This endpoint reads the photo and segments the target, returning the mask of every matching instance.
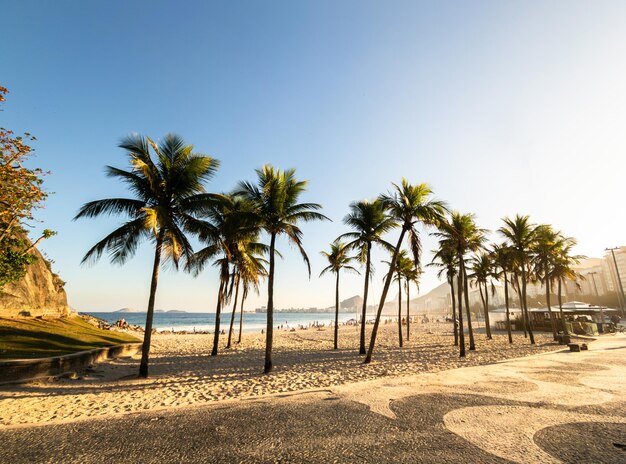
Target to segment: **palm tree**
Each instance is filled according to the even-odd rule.
[[[258,224],[270,236],[267,317],[266,343],[264,372],[268,373],[273,369],[272,358],[274,294],[275,260],[275,244],[277,236],[285,235],[289,241],[298,248],[307,266],[310,275],[310,263],[302,244],[302,232],[297,223],[317,220],[329,220],[326,216],[318,212],[322,206],[316,203],[297,203],[301,195],[306,189],[308,182],[296,180],[294,169],[283,171],[266,164],[263,168],[256,170],[257,178],[257,185],[246,181],[239,183],[238,193],[253,203]]]
[[[398,269],[400,270],[400,274],[405,282],[406,304],[406,315],[407,331],[406,340],[409,341],[410,337],[410,285],[413,281],[417,286],[419,292],[419,279],[421,272],[415,265],[414,261],[405,255],[404,257],[400,256],[398,258]]]
[[[405,236],[408,235],[409,248],[416,266],[419,266],[421,255],[421,243],[417,227],[418,223],[428,226],[438,226],[443,220],[446,208],[444,203],[432,198],[432,189],[426,184],[411,185],[404,177],[400,185],[393,184],[394,190],[388,194],[384,194],[379,197],[390,215],[401,227],[401,232],[394,250],[378,307],[367,355],[363,363],[371,362],[381,315],[393,275],[397,258]]]
[[[562,285],[565,280],[575,281],[584,279],[583,275],[574,270],[574,266],[586,257],[582,255],[572,255],[572,249],[576,246],[577,242],[574,238],[568,237],[564,237],[561,235],[558,239],[558,243],[556,255],[552,272],[552,278],[557,281],[558,289],[558,296],[559,310],[563,333],[567,335],[568,333],[562,307]]]
[[[235,285],[235,296],[231,315],[227,345],[226,349],[231,348],[233,331],[238,299],[240,285],[243,283],[244,288],[242,296],[240,320],[240,336],[241,338],[243,311],[243,303],[247,295],[247,290],[249,285],[246,280],[248,273],[257,276],[267,274],[264,266],[268,263],[262,256],[267,250],[267,246],[257,242],[258,237],[250,237],[249,239],[243,240],[239,243],[235,252],[234,261],[234,270],[232,278],[233,282],[232,285]]]
[[[434,235],[440,237],[445,245],[455,250],[457,255],[459,283],[458,287],[459,323],[461,340],[460,349],[460,356],[465,357],[465,348],[463,332],[462,307],[465,303],[469,340],[470,343],[469,350],[475,350],[475,346],[469,301],[469,296],[468,279],[465,261],[465,254],[475,252],[481,248],[484,241],[486,230],[478,227],[475,222],[474,214],[461,214],[453,211],[448,222],[442,223],[440,229]]]
[[[507,217],[503,218],[504,226],[499,229],[499,233],[507,240],[514,251],[514,257],[519,267],[521,280],[520,295],[521,299],[520,304],[522,310],[525,318],[526,329],[529,335],[531,344],[535,344],[534,337],[530,321],[528,309],[526,288],[528,279],[529,266],[532,254],[532,248],[536,238],[536,226],[530,223],[529,216],[516,215],[513,219]]]
[[[346,244],[340,241],[336,241],[331,244],[330,252],[322,251],[321,253],[327,260],[329,265],[320,272],[320,277],[329,272],[336,274],[335,303],[335,314],[334,337],[334,349],[338,350],[338,329],[339,307],[339,274],[342,269],[354,272],[358,274],[358,271],[353,267],[349,265],[355,258],[348,256],[349,248]]]
[[[204,248],[195,253],[187,265],[187,270],[197,275],[203,270],[207,263],[217,257],[213,263],[219,270],[219,287],[216,306],[212,356],[218,355],[220,333],[221,313],[224,305],[231,296],[233,284],[236,282],[238,290],[239,281],[231,271],[231,266],[235,264],[243,243],[250,242],[256,238],[259,230],[252,213],[251,204],[239,196],[231,194],[225,195],[204,211],[207,220],[202,228],[198,230],[200,240],[206,244]],[[257,248],[263,245],[253,243]],[[232,282],[229,289],[229,283],[232,278]]]
[[[400,250],[397,257],[394,273],[395,273],[393,280],[398,283],[398,327],[399,347],[403,348],[402,321],[402,279],[404,278],[407,269],[411,270],[414,266],[413,261],[409,258],[406,250]],[[408,322],[408,304],[409,300],[407,298],[407,324]],[[387,264],[390,265],[390,261],[382,261]]]
[[[155,250],[139,376],[147,377],[153,317],[159,270],[162,260],[170,260],[177,268],[181,257],[188,260],[192,255],[193,251],[185,233],[196,232],[204,222],[196,218],[216,199],[214,195],[206,193],[203,183],[213,177],[220,163],[212,157],[194,152],[193,146],[185,143],[179,136],[169,134],[158,144],[146,136],[134,135],[124,138],[118,146],[127,152],[132,167],[128,171],[110,166],[106,167],[107,175],[121,180],[127,184],[135,198],[115,198],[92,201],[82,206],[74,219],[114,214],[124,214],[130,219],[93,246],[86,254],[82,262],[97,261],[104,252],[108,252],[113,263],[122,264],[132,257],[143,239],[154,240]],[[150,148],[156,156],[156,162],[152,158]]]
[[[504,293],[506,313],[507,330],[509,343],[512,344],[513,342],[511,330],[509,300],[509,278],[507,273],[511,270],[511,249],[505,245],[494,244],[492,247],[491,258],[493,265],[493,277],[497,280],[503,279],[504,283]]]
[[[268,276],[268,272],[266,266],[269,261],[258,259],[258,263],[255,264],[251,261],[247,263],[239,268],[240,277],[242,285],[242,298],[240,308],[240,315],[238,337],[238,345],[242,340],[242,336],[244,313],[244,304],[250,290],[254,290],[259,295],[260,279]]]
[[[553,280],[552,273],[555,261],[558,257],[558,238],[560,234],[554,231],[550,225],[539,225],[536,229],[536,239],[533,245],[534,260],[534,272],[540,282],[544,285],[546,294],[546,302],[549,313],[553,335],[553,339],[557,341],[557,333],[555,317],[552,311],[550,297],[551,284]]]
[[[365,330],[367,303],[369,284],[373,270],[371,255],[372,246],[376,244],[388,250],[394,248],[388,243],[381,236],[397,226],[393,219],[386,214],[382,202],[378,200],[372,201],[364,200],[350,204],[350,212],[343,220],[345,224],[352,228],[353,232],[344,233],[337,239],[345,239],[350,240],[347,244],[349,249],[356,250],[359,261],[365,265],[364,291],[361,319],[359,354],[365,354]]]
[[[473,282],[479,289],[480,296],[484,311],[486,334],[487,339],[492,339],[489,315],[489,288],[490,278],[493,274],[492,267],[493,266],[490,255],[487,252],[483,251],[474,256],[470,260],[470,265],[472,273],[469,277],[474,280]],[[495,290],[492,283],[491,288],[493,294]]]
[[[455,249],[446,241],[440,241],[438,250],[433,251],[434,255],[431,263],[426,266],[433,266],[439,268],[437,276],[440,280],[445,275],[447,281],[450,287],[450,291],[452,311],[454,338],[454,346],[459,346],[459,331],[456,307],[455,291],[454,286],[454,280],[457,275],[458,257]],[[463,339],[463,348],[464,346],[464,336],[461,329],[461,336]]]

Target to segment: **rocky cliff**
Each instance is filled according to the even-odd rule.
[[[66,293],[63,287],[64,283],[59,276],[53,273],[48,262],[37,249],[33,248],[30,252],[37,257],[36,261],[28,266],[26,276],[19,281],[5,285],[0,291],[0,317],[12,317],[21,315],[42,316],[40,315],[59,317],[70,314],[71,310],[68,305]]]

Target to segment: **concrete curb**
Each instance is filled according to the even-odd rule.
[[[126,356],[132,356],[141,350],[142,343],[130,343],[126,344],[99,348],[53,357],[33,359],[23,359],[0,361],[0,384],[20,383],[64,374],[110,359]]]

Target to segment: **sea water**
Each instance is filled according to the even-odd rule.
[[[179,313],[164,313],[158,312],[154,313],[153,326],[158,331],[208,331],[213,332],[215,327],[215,313],[201,313],[197,312]],[[276,312],[274,316],[274,329],[282,325],[283,330],[316,324],[328,326],[334,324],[334,313],[314,313]],[[111,323],[123,319],[131,325],[145,326],[146,313],[94,312],[85,312],[85,314],[91,315]],[[244,313],[243,322],[243,332],[259,332],[266,327],[267,313]],[[231,316],[231,312],[220,315],[220,328],[227,331],[229,327]],[[339,313],[339,324],[355,318],[355,313]],[[239,325],[239,313],[235,315],[234,328],[237,332]]]

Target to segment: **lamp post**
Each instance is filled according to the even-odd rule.
[[[616,275],[619,287],[621,299],[621,304],[620,302],[622,313],[622,317],[626,317],[626,305],[624,302],[626,298],[624,294],[624,291],[615,255],[614,250],[619,249],[618,247],[614,247],[610,248],[606,248],[605,251],[611,251],[615,267]]]
[[[595,295],[597,298],[599,295],[599,294],[595,278],[595,275],[599,274],[596,271],[591,271],[593,272],[590,272],[586,275],[591,275],[593,284],[594,285]]]

